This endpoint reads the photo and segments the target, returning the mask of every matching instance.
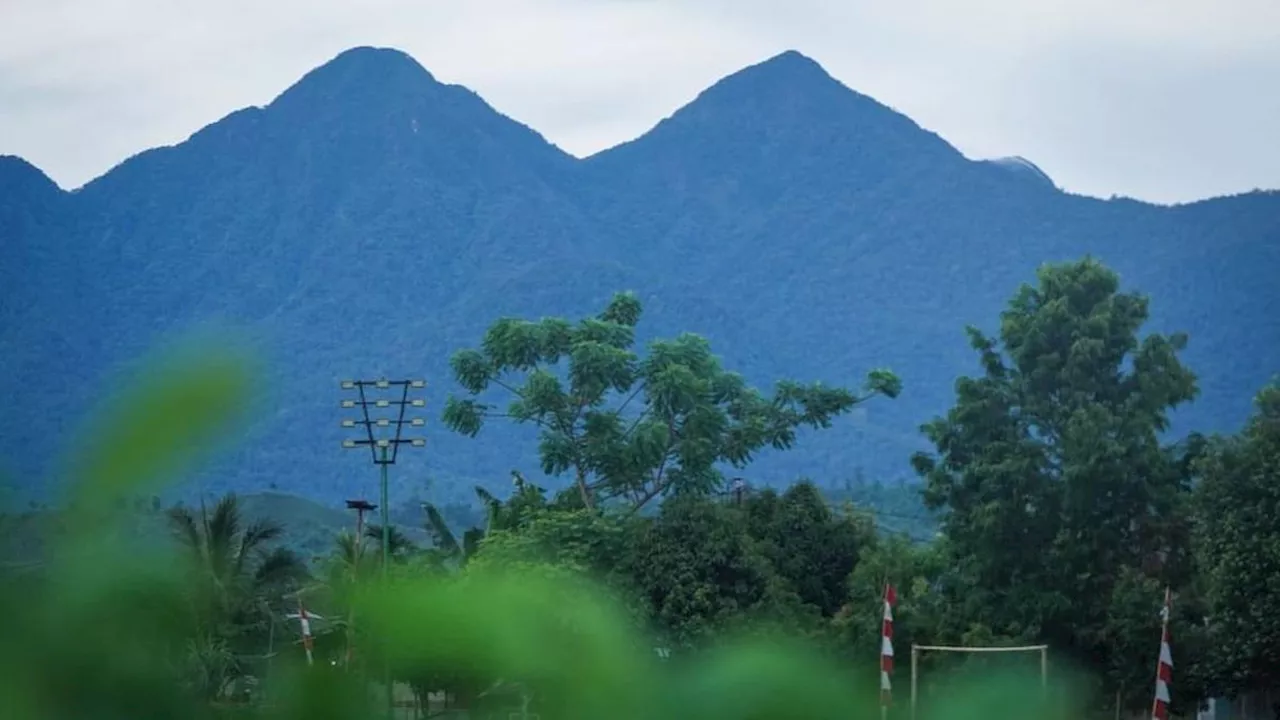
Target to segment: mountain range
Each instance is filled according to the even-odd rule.
[[[21,158],[0,157],[0,344],[4,353],[0,392],[10,403],[0,426],[0,458],[21,492],[41,494],[82,417],[128,364],[166,340],[209,322],[239,328],[261,347],[269,375],[245,438],[184,486],[204,491],[276,489],[332,502],[377,492],[368,454],[343,452],[339,380],[350,377],[425,377],[428,381],[427,449],[406,451],[393,476],[397,497],[457,500],[475,483],[501,487],[514,467],[537,478],[536,439],[531,429],[491,425],[475,440],[452,435],[437,420],[451,383],[447,360],[455,349],[475,345],[496,317],[595,314],[617,290],[635,290],[644,305],[641,339],[690,331],[707,336],[727,365],[761,386],[782,378],[856,384],[868,369],[887,365],[904,379],[901,398],[873,402],[827,431],[803,434],[795,450],[765,453],[748,472],[754,482],[783,484],[803,475],[820,482],[908,476],[908,455],[923,445],[917,426],[950,406],[956,376],[979,371],[963,332],[968,323],[993,332],[1007,300],[1041,263],[1094,255],[1121,273],[1126,287],[1152,296],[1152,331],[1188,330],[1187,363],[1201,376],[1201,398],[1177,414],[1175,430],[1231,431],[1246,419],[1253,393],[1277,372],[1280,334],[1280,192],[1258,192],[1170,207],[1069,195],[1026,159],[972,160],[911,119],[843,85],[802,54],[790,51],[727,76],[639,138],[584,159],[572,157],[463,87],[441,83],[409,56],[396,50],[356,47],[312,71],[269,104],[236,111],[176,145],[141,152],[76,191],[65,191]]]

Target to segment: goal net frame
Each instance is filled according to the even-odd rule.
[[[949,652],[970,654],[975,653],[1014,652],[1035,652],[1040,654],[1041,676],[1041,691],[1046,694],[1048,690],[1048,653],[1049,645],[1045,644],[1007,647],[997,646],[950,646],[920,645],[912,644],[911,653],[910,718],[915,720],[918,706],[918,672],[919,658],[922,652]]]

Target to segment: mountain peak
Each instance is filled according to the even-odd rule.
[[[425,91],[439,84],[428,70],[405,52],[390,48],[360,46],[343,51],[329,61],[309,72],[281,95],[277,102],[296,100],[307,101],[332,99],[338,97],[358,97],[375,88],[385,91],[417,93]]]
[[[817,61],[795,50],[788,50],[758,63],[746,67],[723,78],[702,93],[677,115],[695,108],[710,106],[729,113],[747,113],[764,118],[772,125],[798,123],[808,126],[825,123],[844,128],[841,132],[848,132],[850,128],[866,129],[866,125],[892,124],[918,129],[912,121],[872,98],[852,89],[833,76]]]
[[[688,146],[702,147],[707,154],[713,146],[727,157],[743,158],[750,155],[767,164],[776,164],[779,158],[805,157],[832,163],[837,155],[868,177],[892,174],[896,169],[928,158],[953,165],[964,157],[954,148],[898,111],[852,89],[828,73],[817,61],[795,50],[788,50],[722,78],[639,139],[597,155],[600,161],[637,152],[655,154],[655,148],[668,149],[672,160],[679,163]]]
[[[744,68],[743,72],[767,70],[773,72],[784,72],[794,75],[807,74],[816,79],[832,79],[828,72],[814,59],[792,48],[754,65]]]
[[[17,196],[20,192],[25,193],[31,192],[54,193],[60,192],[60,187],[39,168],[22,158],[14,155],[0,155],[0,195],[12,195]]]
[[[326,63],[317,68],[314,72],[403,72],[434,80],[431,73],[406,52],[393,48],[369,46],[357,46],[342,52]]]
[[[730,74],[708,89],[713,92],[716,88],[739,87],[745,92],[758,93],[809,93],[825,91],[851,92],[848,88],[834,78],[815,60],[795,50],[789,50]]]

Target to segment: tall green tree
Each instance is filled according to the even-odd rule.
[[[1105,668],[1111,661],[1105,633],[1114,588],[1127,569],[1138,569],[1164,582],[1172,580],[1167,560],[1175,548],[1177,519],[1187,479],[1160,440],[1170,410],[1196,396],[1196,377],[1177,358],[1187,341],[1186,335],[1139,334],[1148,317],[1147,297],[1121,292],[1118,275],[1088,257],[1082,261],[1041,267],[1036,286],[1023,285],[1002,314],[998,338],[968,327],[969,339],[981,362],[982,375],[957,380],[955,407],[922,428],[936,450],[913,457],[915,468],[926,479],[925,500],[931,508],[946,511],[942,523],[951,562],[966,582],[952,585],[955,603],[969,622],[982,624],[997,635],[1048,641],[1057,649]],[[1124,658],[1124,662],[1145,666],[1150,658]],[[1159,609],[1160,595],[1149,598],[1153,613]]]
[[[752,496],[745,502],[746,532],[755,539],[761,552],[768,558],[778,574],[790,585],[801,602],[815,609],[823,617],[834,617],[848,600],[847,579],[858,563],[862,552],[875,544],[875,526],[856,514],[833,509],[817,487],[809,480],[803,480],[786,489],[779,497],[771,488]]]
[[[655,631],[675,648],[692,648],[713,643],[716,637],[741,624],[745,616],[766,616],[775,620],[800,601],[791,587],[775,571],[770,562],[746,530],[744,512],[704,497],[682,496],[663,503],[657,517],[644,519],[632,536],[628,551],[621,559],[623,572],[630,578],[650,610]]]
[[[771,397],[747,386],[741,376],[724,370],[705,339],[692,334],[651,342],[643,359],[633,348],[642,306],[633,294],[617,294],[601,314],[572,323],[559,317],[532,321],[502,317],[486,332],[480,349],[461,350],[452,357],[452,370],[467,396],[449,398],[444,413],[445,424],[459,433],[476,436],[487,418],[502,417],[539,426],[542,469],[552,475],[570,474],[582,505],[592,510],[601,502],[621,500],[634,509],[670,492],[708,493],[723,481],[717,465],[745,466],[762,447],[791,448],[800,426],[827,427],[834,418],[876,395],[897,396],[901,382],[887,370],[872,371],[861,394],[838,387],[780,381]],[[511,396],[505,409],[481,397],[495,387]]]
[[[1274,382],[1257,394],[1255,413],[1239,436],[1213,439],[1198,463],[1201,480],[1196,492],[1195,532],[1198,567],[1204,574],[1211,634],[1213,666],[1220,671],[1209,681],[1218,691],[1230,694],[1275,687],[1280,681],[1280,583],[1280,453],[1280,382]]]
[[[949,559],[940,544],[915,543],[907,536],[890,534],[876,538],[861,550],[858,563],[847,579],[847,599],[833,623],[845,655],[867,672],[868,681],[878,681],[878,666],[874,661],[879,657],[882,641],[882,611],[885,585],[890,582],[896,589],[897,604],[894,610],[894,648],[907,649],[914,643],[925,645],[949,644],[954,641],[946,636],[949,605],[936,589]],[[927,653],[922,659],[924,667],[932,669],[946,656]]]

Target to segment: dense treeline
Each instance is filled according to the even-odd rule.
[[[502,573],[569,586],[587,577],[604,589],[647,643],[673,658],[696,656],[744,636],[778,632],[802,638],[857,677],[873,682],[880,643],[879,597],[886,582],[897,586],[897,644],[1006,645],[1047,643],[1057,666],[1083,669],[1093,708],[1149,708],[1165,587],[1172,589],[1176,666],[1174,708],[1190,712],[1204,698],[1275,687],[1280,666],[1280,522],[1280,384],[1261,389],[1248,425],[1235,437],[1168,437],[1168,412],[1198,395],[1195,373],[1178,360],[1187,337],[1143,333],[1149,301],[1121,290],[1117,275],[1092,260],[1046,267],[1011,299],[995,337],[968,330],[981,373],[957,380],[954,407],[922,428],[933,449],[914,458],[925,504],[937,514],[940,532],[926,541],[883,531],[874,514],[803,479],[782,491],[738,487],[732,480],[763,447],[792,448],[802,427],[823,428],[862,403],[891,401],[903,389],[891,371],[873,370],[859,391],[783,380],[767,395],[725,369],[703,339],[690,335],[651,343],[643,354],[632,347],[642,308],[632,295],[618,295],[601,314],[578,321],[499,319],[477,349],[457,352],[452,363],[462,393],[445,408],[445,422],[455,431],[475,436],[491,421],[535,424],[543,472],[566,479],[563,491],[549,492],[514,472],[513,492],[504,500],[476,490],[488,518],[479,527],[453,527],[438,507],[423,505],[424,545],[394,531],[387,568],[378,551],[381,528],[368,527],[364,539],[341,535],[331,555],[310,569],[280,544],[287,529],[268,521],[243,522],[234,496],[210,508],[172,510],[169,519],[188,571],[180,668],[186,687],[211,700],[246,691],[248,679],[269,676],[271,658],[295,651],[297,629],[281,619],[304,604],[324,619],[315,624],[317,661],[362,676],[380,673],[379,613],[366,614],[361,600],[372,587],[385,599],[424,581],[447,585]],[[525,696],[556,693],[536,677],[509,677],[437,656],[432,663],[392,663],[392,674],[422,699],[442,692],[454,702],[477,708],[514,682]],[[431,642],[462,642],[445,628]],[[930,656],[928,670],[957,661]]]

